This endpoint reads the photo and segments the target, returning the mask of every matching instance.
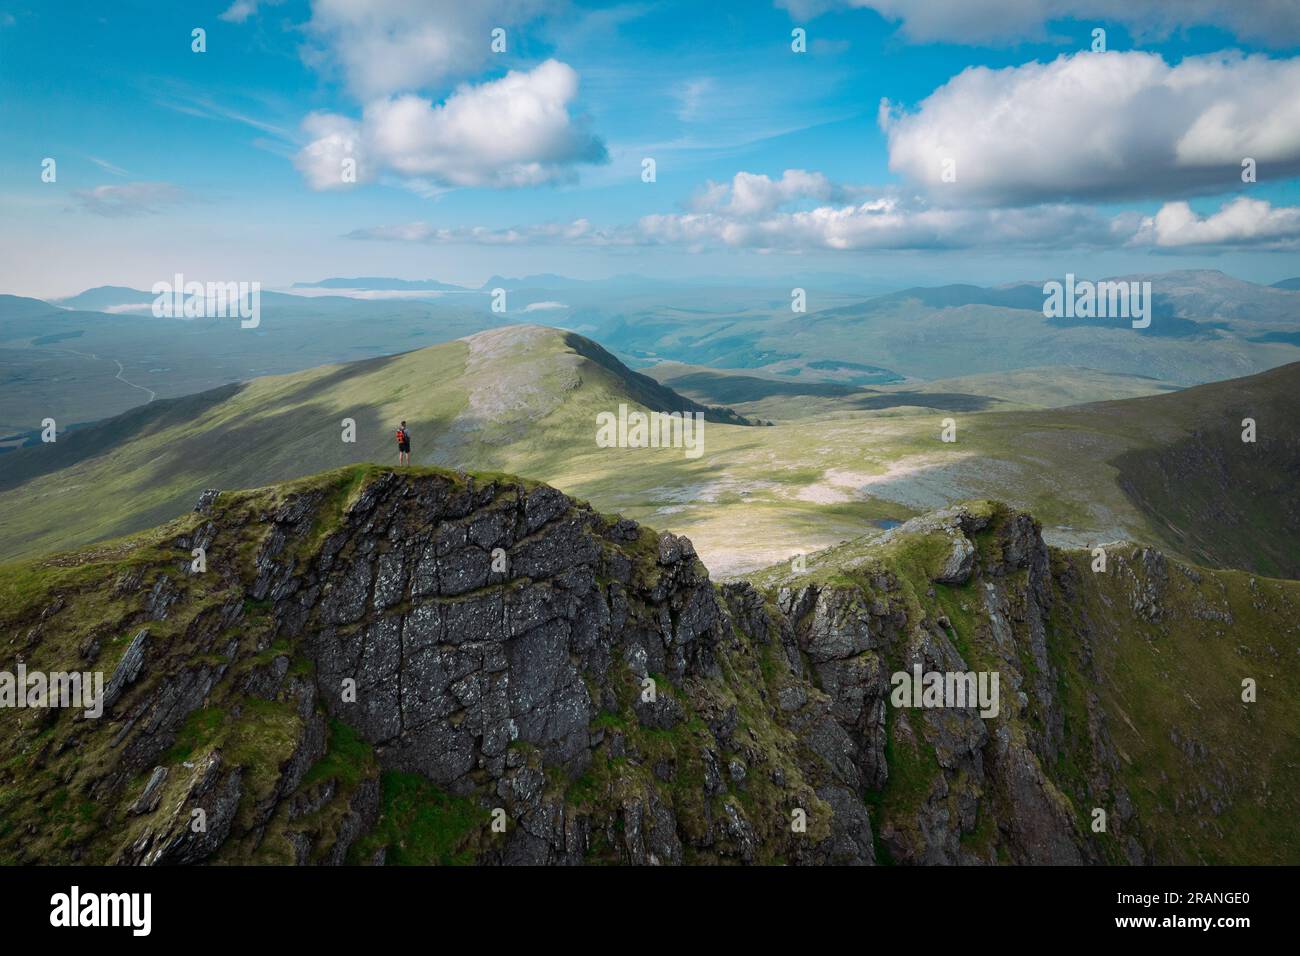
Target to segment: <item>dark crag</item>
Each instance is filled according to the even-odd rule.
[[[157,532],[78,554],[3,568],[2,660],[106,670],[115,692],[102,720],[12,711],[0,713],[0,858],[7,862],[552,863],[1055,863],[1232,861],[1266,838],[1280,860],[1296,860],[1295,815],[1285,813],[1295,742],[1278,733],[1272,695],[1253,712],[1210,703],[1235,690],[1232,654],[1254,669],[1295,616],[1295,583],[1251,580],[1248,600],[1235,581],[1169,563],[1154,550],[1116,549],[1107,576],[1090,574],[1086,558],[1048,550],[1032,518],[986,502],[915,519],[858,551],[817,555],[805,576],[774,569],[748,583],[714,587],[688,540],[601,515],[549,487],[508,477],[361,466],[259,491],[222,494]],[[899,710],[888,706],[889,674],[919,664],[926,670],[999,672],[1000,716],[985,721],[972,709]],[[1181,686],[1178,668],[1156,679],[1142,669],[1189,638],[1225,672],[1222,685]],[[1270,624],[1248,636],[1234,624],[1252,602]],[[1260,761],[1276,775],[1272,794],[1257,793]],[[1283,681],[1295,683],[1293,664],[1269,660]],[[1094,807],[1107,810],[1107,832],[1091,830]],[[207,571],[191,571],[193,549],[204,548]],[[1253,779],[1236,752],[1248,749]]]

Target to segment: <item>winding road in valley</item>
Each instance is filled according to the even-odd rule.
[[[124,365],[117,359],[106,359],[114,362],[118,368],[116,379],[133,388],[146,392],[149,396],[146,404],[153,401],[156,396],[156,392],[144,386],[139,385],[130,381],[124,377]],[[61,351],[96,360],[104,360],[94,353],[87,353],[65,348],[51,351]]]

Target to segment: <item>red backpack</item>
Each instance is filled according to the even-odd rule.
[[[406,435],[404,429],[399,428],[396,433],[396,440],[399,445],[406,441]]]

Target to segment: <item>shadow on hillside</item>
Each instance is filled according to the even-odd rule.
[[[0,491],[8,490],[40,476],[52,473],[113,450],[146,433],[189,423],[213,407],[235,396],[245,386],[235,383],[181,398],[161,399],[136,407],[113,417],[60,433],[54,443],[38,443],[0,456]]]

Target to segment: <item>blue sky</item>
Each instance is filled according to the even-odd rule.
[[[787,0],[783,3],[546,3],[539,0],[316,0],[53,4],[0,0],[0,291],[57,297],[97,284],[148,286],[179,271],[198,279],[257,280],[269,287],[341,274],[425,277],[476,284],[491,275],[556,272],[588,279],[612,274],[757,276],[834,270],[886,282],[979,281],[1208,267],[1264,282],[1300,274],[1300,5],[1285,2],[1156,4],[1142,0],[1030,0],[1013,6],[976,0]],[[1239,161],[1253,154],[1259,181],[1241,183]],[[1107,53],[1090,51],[1094,27],[1105,28]],[[491,51],[491,30],[505,29],[506,53]],[[792,51],[792,29],[806,29],[807,52]],[[191,50],[193,28],[206,29],[206,52]],[[358,182],[344,182],[341,159],[355,160]],[[56,181],[41,181],[43,159],[56,160]],[[656,161],[656,182],[641,181],[644,158]],[[954,159],[954,182],[943,180],[943,160]]]

